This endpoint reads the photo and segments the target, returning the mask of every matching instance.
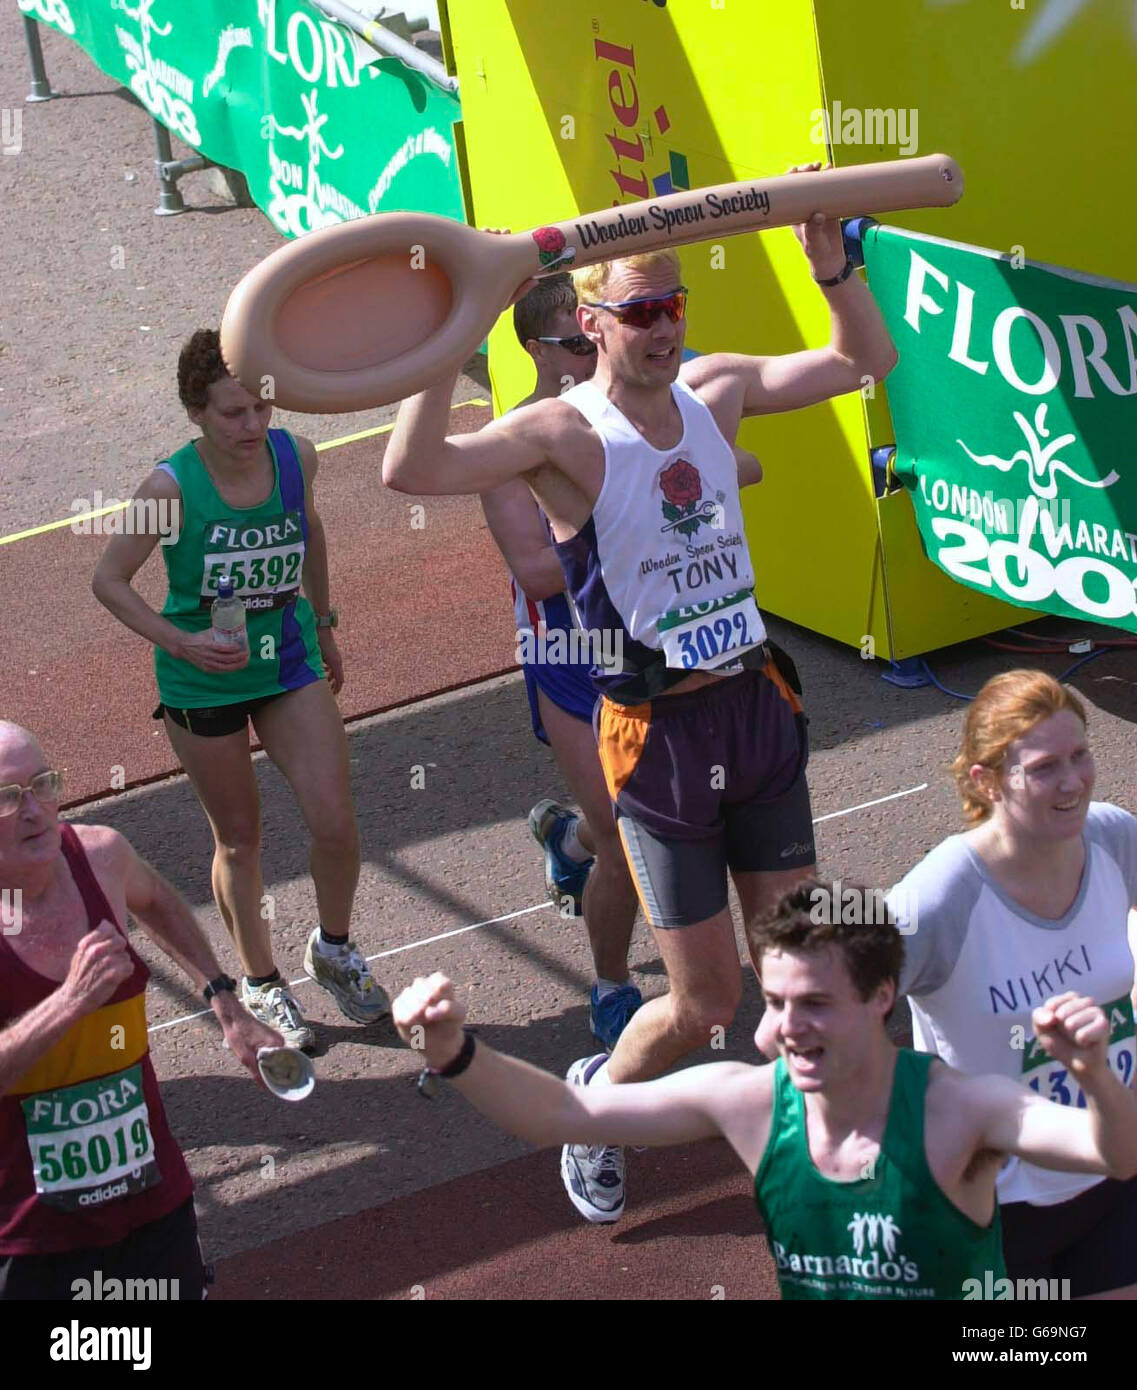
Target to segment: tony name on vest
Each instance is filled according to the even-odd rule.
[[[724,577],[724,566],[736,580],[738,576],[738,557],[724,549],[722,554],[710,559],[698,558],[715,548],[712,544],[698,546],[687,546],[687,554],[693,557],[684,574],[681,557],[675,553],[669,553],[661,559],[649,558],[640,562],[640,574],[645,575],[663,569],[670,578],[676,593],[684,593],[684,588],[696,589]],[[724,547],[741,545],[741,536],[736,534],[717,538],[718,545]]]

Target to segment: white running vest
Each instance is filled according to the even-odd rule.
[[[1137,822],[1128,814],[1105,803],[1092,803],[1086,820],[1086,862],[1078,898],[1061,922],[1041,919],[1007,897],[960,834],[936,848],[893,889],[889,899],[905,937],[907,961],[900,982],[911,1006],[915,1045],[965,1073],[1003,1073],[1059,1105],[1086,1105],[1077,1081],[1034,1042],[1030,1013],[1049,997],[1071,989],[1094,998],[1110,1020],[1109,1066],[1124,1085],[1134,1085],[1137,1058],[1131,992],[1134,986],[1134,956],[1127,929],[1129,909],[1137,899]],[[1099,1176],[1048,1170],[1011,1157],[998,1175],[999,1202],[1026,1202],[1044,1206],[1068,1200],[1101,1181]]]
[[[753,597],[754,576],[744,529],[735,457],[706,404],[679,380],[670,387],[684,426],[677,445],[664,451],[653,447],[593,383],[580,383],[559,397],[579,410],[599,436],[605,450],[605,477],[590,519],[577,540],[588,549],[577,557],[587,577],[574,585],[573,599],[581,626],[590,630],[621,629],[632,642],[665,654],[667,667],[715,669],[765,641],[765,628]]]

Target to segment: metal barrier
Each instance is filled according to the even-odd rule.
[[[465,216],[453,126],[460,117],[456,82],[437,60],[342,0],[196,0],[191,14],[181,0],[20,0],[31,73],[30,103],[55,97],[46,71],[38,26],[53,27],[81,46],[101,70],[128,88],[154,121],[158,216],[174,215],[187,210],[178,186],[185,174],[214,168],[234,200],[260,206],[284,235],[291,236],[370,213],[394,209],[430,212],[462,220]],[[192,147],[188,157],[174,158],[171,133]]]

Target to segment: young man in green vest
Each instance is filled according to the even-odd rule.
[[[862,912],[849,912],[849,890],[810,879],[791,890],[759,923],[752,938],[768,1009],[762,1036],[776,1039],[779,1060],[770,1067],[720,1061],[647,1082],[608,1086],[572,1085],[491,1049],[463,1031],[464,1009],[443,975],[417,980],[396,1001],[392,1015],[405,1041],[423,1051],[427,1069],[453,1080],[465,1097],[504,1128],[536,1144],[664,1145],[724,1136],[750,1171],[784,1299],[963,1299],[988,1272],[992,1284],[1004,1276],[994,1177],[1009,1155],[1057,1170],[1104,1173],[1124,1180],[1137,1174],[1137,1095],[1120,1084],[1107,1067],[1108,1021],[1092,1000],[1069,992],[1050,999],[1032,1015],[1037,1043],[1077,1077],[1087,1098],[1086,1110],[1058,1106],[1004,1076],[965,1076],[929,1055],[895,1047],[886,1032],[903,957],[903,940],[867,890],[861,894]]]

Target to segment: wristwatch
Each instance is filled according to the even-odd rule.
[[[828,288],[837,286],[849,278],[855,267],[852,258],[847,256],[843,269],[836,276],[819,280],[815,277],[815,281],[819,286]]]
[[[204,998],[207,1004],[211,1003],[214,996],[223,991],[228,991],[236,993],[237,985],[236,981],[227,975],[221,974],[206,985],[203,991]]]
[[[439,1069],[424,1067],[419,1076],[417,1084],[418,1093],[423,1099],[433,1100],[437,1090],[437,1078],[453,1079],[460,1075],[468,1068],[475,1051],[475,1034],[465,1026],[463,1046],[453,1060],[445,1067]]]
[[[333,607],[327,615],[315,614],[315,624],[317,629],[324,628],[330,628],[334,629],[338,627],[339,619],[338,609]]]

